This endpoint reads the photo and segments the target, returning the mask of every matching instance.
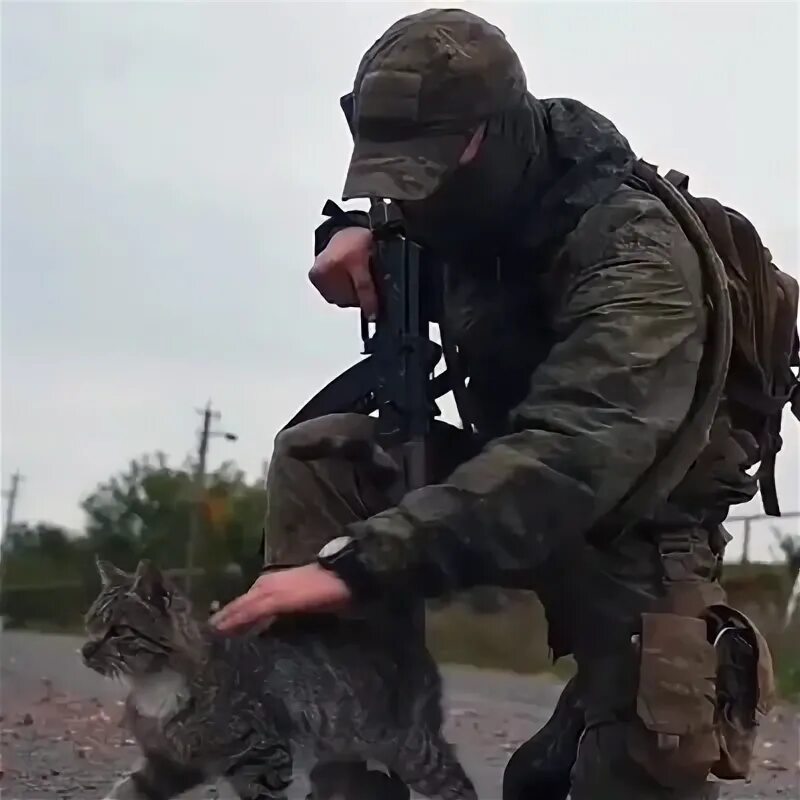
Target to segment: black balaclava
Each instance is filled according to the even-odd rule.
[[[466,164],[460,164],[448,175],[433,194],[423,200],[399,202],[409,237],[446,257],[474,259],[498,254],[508,247],[511,232],[529,206],[528,197],[545,183],[550,172],[546,117],[543,109],[537,100],[528,95],[520,106],[488,119],[485,134],[475,157]]]

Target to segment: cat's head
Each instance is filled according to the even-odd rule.
[[[89,639],[80,650],[85,664],[102,675],[136,677],[154,673],[169,667],[176,668],[196,659],[200,638],[198,628],[192,617],[190,601],[149,561],[141,561],[134,574],[128,574],[108,562],[97,559],[96,563],[101,580],[101,591],[85,615],[85,627]]]

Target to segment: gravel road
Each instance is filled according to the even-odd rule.
[[[136,759],[136,750],[119,726],[121,686],[98,677],[82,665],[76,651],[82,641],[76,637],[18,632],[2,633],[2,705],[0,723],[3,759],[0,796],[5,800],[90,800],[102,798],[108,785]],[[448,735],[458,748],[483,800],[498,800],[503,767],[518,743],[524,740],[546,720],[561,687],[551,679],[449,667],[444,670],[447,689]],[[726,786],[722,791],[726,800],[800,798],[800,710],[777,708],[765,723],[760,738],[757,769],[750,783]],[[186,795],[193,800],[234,797],[224,783]],[[291,798],[304,798],[307,783],[298,775]]]

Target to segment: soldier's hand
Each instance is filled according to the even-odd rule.
[[[334,234],[327,246],[317,257],[309,273],[309,279],[326,301],[343,308],[350,307],[359,307],[369,319],[374,319],[378,310],[378,303],[376,291],[369,267],[372,248],[372,234],[367,228],[351,227],[342,230]]]
[[[346,607],[352,596],[346,584],[335,575],[315,563],[261,575],[248,592],[232,601],[211,618],[210,623],[222,632],[232,632],[255,625],[262,629],[266,628],[275,616],[286,613],[307,612],[332,612]]]

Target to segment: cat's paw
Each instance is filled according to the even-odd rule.
[[[148,800],[137,788],[134,781],[129,776],[116,782],[112,787],[107,795],[102,800]]]

